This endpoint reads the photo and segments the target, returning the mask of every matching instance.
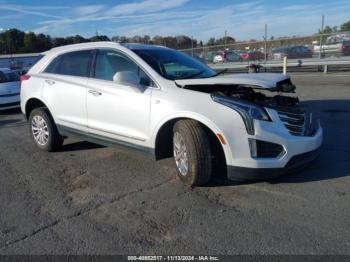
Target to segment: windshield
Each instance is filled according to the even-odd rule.
[[[185,79],[194,78],[205,78],[214,76],[216,72],[204,64],[189,56],[181,52],[175,50],[169,49],[135,49],[134,52],[138,55],[156,71],[165,78],[171,80]]]

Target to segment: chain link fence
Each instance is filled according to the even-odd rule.
[[[203,62],[210,64],[237,63],[257,63],[259,64],[272,61],[281,61],[286,56],[288,60],[292,59],[301,60],[330,58],[335,59],[342,59],[348,55],[350,60],[350,32],[337,32],[339,33],[322,34],[309,36],[273,39],[266,41],[258,41],[242,42],[224,45],[206,46],[190,49],[180,50]]]

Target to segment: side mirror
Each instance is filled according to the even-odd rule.
[[[113,77],[113,81],[118,84],[123,85],[129,86],[130,87],[135,91],[140,93],[144,91],[144,87],[140,84],[141,79],[140,78],[135,72],[129,71],[119,71],[121,72],[117,72]]]

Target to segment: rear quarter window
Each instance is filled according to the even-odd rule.
[[[46,68],[43,72],[63,75],[78,76],[83,77],[87,77],[90,75],[90,71],[93,54],[93,50],[86,50],[84,51],[80,51],[67,53],[59,56],[54,59]]]

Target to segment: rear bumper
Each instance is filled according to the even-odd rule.
[[[233,166],[227,166],[227,173],[228,179],[235,181],[263,180],[277,177],[284,174],[288,174],[299,170],[317,158],[319,154],[320,150],[318,147],[318,149],[297,155],[293,156],[288,162],[285,167],[279,168],[252,168]]]

